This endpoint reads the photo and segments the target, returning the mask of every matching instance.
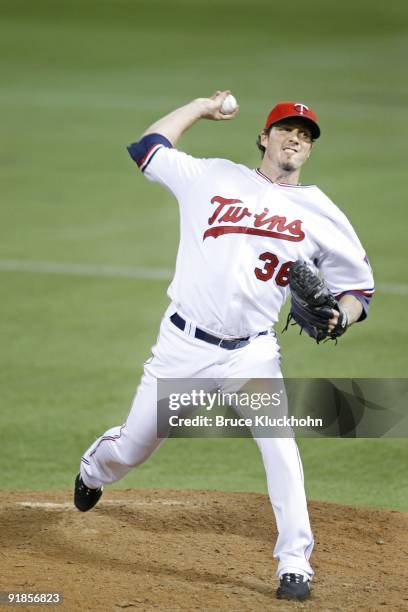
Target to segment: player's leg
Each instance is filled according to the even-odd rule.
[[[310,525],[303,479],[303,471],[300,457],[295,440],[290,438],[255,438],[263,459],[267,480],[268,492],[275,516],[278,532],[278,536],[274,551],[274,556],[278,561],[277,576],[281,576],[285,573],[294,573],[301,574],[308,579],[312,577],[313,571],[309,562],[314,543]]]
[[[80,475],[87,488],[96,489],[106,484],[118,481],[132,468],[144,462],[164,440],[157,438],[157,378],[176,379],[182,378],[189,379],[206,376],[211,377],[214,358],[213,347],[182,332],[165,316],[162,322],[157,343],[152,350],[153,357],[145,364],[143,377],[135,396],[126,422],[121,426],[110,429],[97,440],[92,445],[84,454],[81,461]]]
[[[155,377],[150,373],[145,371],[133,401],[127,420],[123,425],[111,428],[98,438],[84,454],[81,460],[80,475],[86,486],[93,489],[99,488],[104,484],[116,482],[125,476],[131,468],[141,464],[150,456],[163,440],[157,439],[156,418],[157,386]]]
[[[303,470],[297,446],[293,437],[262,437],[262,429],[253,431],[255,441],[261,453],[266,474],[269,497],[274,511],[278,533],[274,554],[278,561],[277,573],[279,577],[286,573],[302,574],[306,579],[314,575],[309,560],[313,547],[313,537],[310,526],[303,477]],[[268,380],[274,391],[282,378],[279,359],[279,348],[273,336],[260,336],[249,345],[231,355],[228,365],[229,380],[238,379],[251,380],[244,387],[257,391],[256,379],[264,379],[268,387]],[[284,402],[278,410],[280,416],[287,411]],[[224,386],[231,386],[226,379]],[[262,392],[266,390],[263,384]]]

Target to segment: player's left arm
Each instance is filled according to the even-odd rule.
[[[374,294],[374,280],[371,267],[363,247],[354,229],[346,217],[341,211],[337,210],[330,224],[321,235],[320,242],[321,251],[316,262],[329,288],[336,298],[340,309],[347,316],[347,326],[364,320],[367,316],[370,302]],[[332,331],[338,322],[340,314],[337,310],[332,310],[333,315],[329,322],[328,331]]]
[[[345,314],[347,318],[347,327],[360,320],[363,312],[363,306],[361,302],[351,294],[346,294],[338,300],[339,306]],[[328,328],[330,333],[334,329],[338,322],[340,313],[336,310],[332,310],[333,315],[329,322]]]

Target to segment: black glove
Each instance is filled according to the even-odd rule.
[[[292,319],[314,339],[319,343],[325,339],[336,339],[346,331],[348,322],[346,313],[341,309],[336,299],[322,279],[312,272],[305,262],[298,260],[292,264],[289,283],[291,294],[291,308],[285,329],[286,330]],[[332,331],[328,332],[328,322],[333,316],[332,309],[339,311],[338,323]]]

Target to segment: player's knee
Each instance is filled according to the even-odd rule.
[[[148,459],[160,443],[160,439],[154,438],[150,440],[139,441],[131,437],[126,433],[122,436],[121,442],[117,449],[117,451],[121,458],[121,463],[128,466],[129,468],[138,466]]]

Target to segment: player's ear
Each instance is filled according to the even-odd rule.
[[[269,131],[264,129],[259,135],[259,141],[262,146],[266,148],[268,143],[269,137]]]

